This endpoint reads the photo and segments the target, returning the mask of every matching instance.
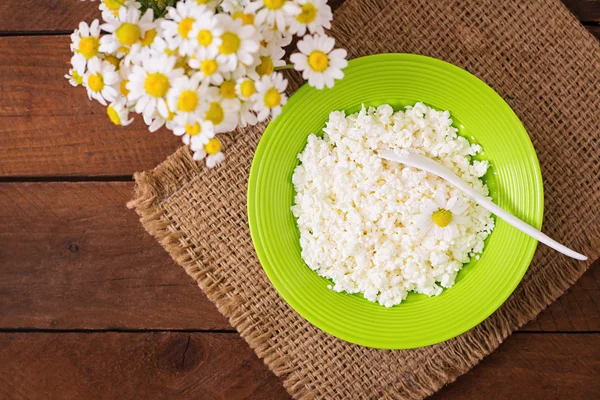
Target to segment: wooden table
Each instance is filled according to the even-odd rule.
[[[0,399],[127,399],[131,398],[288,399],[284,388],[185,273],[142,228],[135,213],[124,206],[132,196],[132,172],[153,168],[180,145],[179,139],[165,131],[150,134],[139,120],[128,128],[113,128],[100,104],[89,102],[82,88],[73,89],[62,76],[68,71],[69,36],[80,20],[98,18],[97,4],[70,0],[7,0],[0,2]],[[444,399],[512,398],[571,399],[599,398],[600,383],[600,265],[598,261],[576,285],[537,318],[515,334],[471,372],[435,396]],[[600,37],[600,0],[564,0],[595,36]]]

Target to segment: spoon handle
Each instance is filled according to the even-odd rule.
[[[397,153],[391,150],[383,150],[378,152],[379,156],[388,160],[397,162],[429,172],[444,179],[456,187],[481,206],[495,215],[526,234],[567,256],[579,260],[587,260],[586,256],[572,250],[551,238],[535,228],[501,208],[497,205],[476,191],[470,186],[447,168],[439,163],[423,155],[410,153],[405,155]]]

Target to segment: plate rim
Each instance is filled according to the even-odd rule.
[[[263,132],[253,157],[250,169],[246,196],[248,221],[252,242],[262,269],[277,292],[288,305],[305,320],[324,332],[350,343],[373,348],[386,349],[407,349],[424,347],[443,342],[458,336],[474,328],[499,309],[519,285],[528,270],[537,248],[539,242],[533,241],[524,254],[523,262],[526,266],[521,273],[515,275],[516,285],[504,296],[499,296],[490,313],[473,325],[456,334],[447,335],[443,339],[417,345],[392,347],[379,345],[375,342],[358,340],[334,329],[325,329],[319,321],[308,316],[303,311],[304,307],[295,300],[285,287],[281,286],[279,279],[275,274],[270,261],[260,240],[257,217],[255,210],[256,202],[255,195],[260,166],[260,160],[267,146],[270,137],[274,135],[275,127],[272,120]],[[534,226],[541,229],[544,213],[544,186],[538,157],[530,137],[522,122],[504,98],[485,82],[470,72],[451,63],[432,57],[408,53],[386,53],[370,55],[353,59],[349,61],[348,69],[366,62],[376,62],[389,60],[400,61],[425,62],[431,64],[437,64],[443,68],[449,68],[455,73],[462,74],[472,81],[493,93],[506,107],[520,126],[526,138],[525,143],[528,152],[533,158],[533,172],[537,188],[536,193],[539,198],[539,207],[534,217],[536,220]],[[294,97],[299,98],[303,92],[311,89],[306,83],[295,92],[291,96],[282,113]]]

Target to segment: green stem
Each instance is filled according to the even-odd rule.
[[[293,69],[294,67],[294,65],[292,64],[287,64],[283,66],[278,66],[273,69],[277,71],[280,70]]]

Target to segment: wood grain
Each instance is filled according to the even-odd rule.
[[[89,101],[83,87],[73,88],[63,76],[68,71],[70,55],[68,36],[42,36],[38,37],[0,37],[0,152],[0,176],[58,176],[131,175],[136,171],[154,168],[177,148],[181,145],[181,139],[164,130],[150,134],[141,118],[128,127],[117,127],[109,121],[104,107],[95,101]]]
[[[85,182],[81,183],[0,183],[0,320],[0,328],[73,329],[233,329],[198,287],[142,227],[136,214],[124,206],[132,196],[133,182]]]
[[[0,396],[3,400],[70,399],[196,399],[217,400],[254,399],[258,400],[287,398],[287,394],[279,381],[238,335],[232,334],[172,333],[88,333],[0,334]]]
[[[507,399],[537,399],[544,400],[555,399],[586,400],[598,398],[600,391],[600,351],[600,335],[570,334],[516,334],[511,336],[494,352],[468,373],[458,378],[456,382],[444,388],[430,399],[434,400]]]
[[[101,18],[98,9],[98,2],[67,0],[5,0],[0,2],[0,31],[9,32],[72,31],[82,19],[89,22],[96,18]],[[600,21],[600,0],[561,0],[581,21]],[[329,0],[329,3],[334,11],[344,0]]]
[[[570,288],[535,319],[523,327],[520,331],[541,331],[550,332],[557,331],[561,332],[572,331],[580,331],[600,332],[600,260],[595,262],[585,274],[580,279],[577,283]]]
[[[57,182],[53,183],[0,183],[0,305],[0,328],[69,329],[232,329],[225,319],[185,273],[141,226],[135,213],[125,208],[125,204],[132,196],[133,182]],[[600,263],[596,263],[576,285],[524,329],[535,331],[600,331]]]
[[[98,8],[99,1],[59,0],[2,0],[0,4],[0,32],[34,32],[73,31],[82,20],[90,22],[94,19],[101,19],[101,14]],[[334,10],[345,0],[329,0],[330,7]]]
[[[0,397],[4,399],[79,399],[150,398],[154,399],[179,398],[216,399],[290,399],[276,377],[270,373],[242,339],[234,334],[180,333],[43,333],[0,334]],[[581,334],[517,334],[508,338],[505,343],[470,372],[439,392],[433,399],[593,399],[600,390],[600,336]]]
[[[580,21],[595,22],[600,22],[600,0],[561,0],[577,17]]]

